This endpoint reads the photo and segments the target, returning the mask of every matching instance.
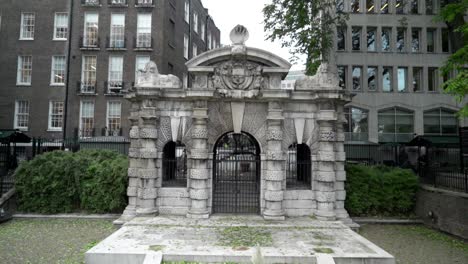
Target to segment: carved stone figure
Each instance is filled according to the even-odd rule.
[[[145,87],[152,88],[150,87],[163,88],[181,88],[181,82],[178,77],[170,74],[168,75],[163,75],[159,73],[156,63],[151,61],[146,64],[144,69],[138,71],[138,76],[136,86],[141,87]]]

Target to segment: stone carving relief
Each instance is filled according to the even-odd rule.
[[[164,75],[159,73],[156,63],[151,61],[146,64],[144,69],[138,71],[136,86],[141,87],[154,88],[152,87],[159,88],[181,88],[181,82],[178,77],[170,74],[168,75]]]
[[[264,79],[262,75],[263,69],[261,65],[255,64],[243,59],[233,59],[216,66],[212,80],[213,86],[221,96],[231,98],[253,98],[259,95],[260,90],[264,87]]]
[[[247,60],[245,55],[247,51],[245,44],[249,37],[249,32],[244,26],[238,25],[230,32],[230,37],[233,44],[231,50],[231,59],[216,65],[213,76],[211,77],[212,87],[214,87],[221,96],[231,98],[253,98],[259,95],[260,91],[264,86],[265,80],[263,76],[263,66],[259,64]]]

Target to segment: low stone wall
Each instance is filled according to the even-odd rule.
[[[159,195],[157,201],[157,206],[159,209],[159,213],[163,215],[186,215],[189,209],[190,205],[189,192],[188,194],[187,188],[161,188],[159,191]]]
[[[416,213],[424,222],[427,225],[440,230],[463,238],[468,240],[468,194],[443,190],[423,185],[420,189],[417,195]]]
[[[316,203],[314,199],[314,195],[312,190],[286,190],[284,193],[283,207],[285,210],[286,216],[291,217],[305,216],[309,216],[313,215],[316,208]]]

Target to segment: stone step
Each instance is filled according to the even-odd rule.
[[[335,222],[325,222],[307,218],[289,219],[283,222],[270,222],[254,216],[231,216],[227,215],[213,217],[209,219],[198,220],[188,219],[184,217],[162,216],[151,218],[137,218],[126,224],[120,229],[86,253],[86,264],[137,264],[144,263],[145,258],[157,258],[153,253],[159,253],[164,261],[179,262],[183,261],[201,263],[252,263],[252,256],[259,256],[258,249],[266,263],[277,263],[364,264],[395,264],[395,258],[371,242],[354,232],[348,226]],[[239,237],[263,237],[266,233],[267,237],[260,248],[253,246],[237,246],[247,242],[231,242]]]

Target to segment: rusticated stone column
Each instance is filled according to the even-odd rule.
[[[159,212],[156,207],[156,202],[158,190],[156,187],[156,181],[158,177],[158,173],[156,167],[157,154],[156,143],[158,136],[156,125],[158,119],[154,113],[150,114],[145,113],[141,117],[141,127],[139,128],[140,148],[138,149],[129,149],[129,156],[132,158],[139,158],[140,160],[138,169],[132,172],[137,174],[140,182],[139,183],[137,194],[138,199],[136,212],[138,216],[155,215]]]
[[[336,216],[334,208],[335,202],[335,183],[336,179],[335,170],[335,149],[336,133],[334,128],[334,124],[336,119],[336,112],[333,110],[320,110],[318,116],[317,121],[319,125],[319,149],[317,157],[318,166],[316,178],[316,200],[317,204],[316,217],[320,220],[335,220]]]
[[[335,154],[335,193],[335,214],[337,219],[346,222],[351,222],[351,220],[344,206],[345,206],[346,195],[345,186],[346,177],[345,166],[346,155],[344,149],[345,135],[343,126],[344,118],[342,111],[342,105],[339,110],[340,116],[336,123],[336,131]]]
[[[266,186],[265,197],[265,208],[263,214],[264,219],[269,220],[285,220],[285,212],[283,209],[283,202],[284,196],[283,183],[285,179],[285,173],[284,168],[285,156],[282,150],[283,131],[282,124],[284,120],[282,106],[277,102],[269,102],[267,121],[268,126],[267,135],[266,159],[267,169],[265,173],[265,182]]]
[[[192,140],[193,142],[191,152],[191,161],[192,167],[190,171],[190,180],[189,193],[191,201],[191,205],[186,217],[190,218],[209,218],[208,203],[209,194],[208,191],[208,181],[209,177],[208,162],[208,145],[207,140],[208,136],[207,123],[208,116],[207,101],[202,101],[200,102],[196,102],[193,111],[193,117]]]
[[[119,219],[114,222],[116,224],[122,224],[131,220],[136,216],[138,187],[139,183],[138,172],[141,165],[140,159],[135,157],[136,158],[129,158],[128,178],[129,178],[128,186],[127,191],[128,200],[128,204],[122,215]],[[131,125],[131,129],[129,134],[130,138],[130,149],[140,149],[141,147],[139,129],[139,118],[135,116],[130,116],[129,118]],[[138,111],[138,103],[133,103],[132,114],[136,111]]]

